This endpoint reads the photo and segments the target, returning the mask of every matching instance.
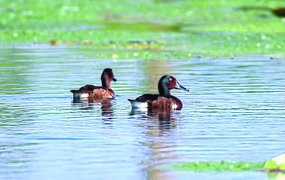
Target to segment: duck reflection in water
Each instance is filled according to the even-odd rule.
[[[142,135],[142,141],[143,147],[147,149],[146,151],[146,155],[142,156],[141,165],[147,167],[144,169],[144,173],[148,179],[175,179],[170,176],[167,171],[156,168],[159,165],[167,163],[172,159],[176,159],[178,158],[176,150],[177,150],[176,140],[174,140],[171,138],[176,130],[176,125],[177,121],[174,115],[176,115],[177,111],[156,111],[150,110],[146,111],[142,111],[136,108],[132,108],[130,115],[135,117],[138,120],[143,120],[142,126],[146,129]]]
[[[156,111],[152,110],[142,111],[136,108],[132,108],[130,114],[132,116],[136,115],[140,115],[139,118],[144,119],[148,118],[146,119],[157,121],[159,126],[158,125],[159,130],[163,132],[166,130],[168,130],[176,127],[176,120],[173,116],[174,111],[168,110],[161,111],[155,110]]]
[[[102,99],[100,100],[73,100],[72,102],[72,106],[82,111],[95,110],[101,108],[101,114],[103,118],[104,116],[104,120],[109,120],[113,119],[113,109],[111,108],[112,106],[112,99]]]

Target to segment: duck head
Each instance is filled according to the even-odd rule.
[[[189,92],[189,90],[181,85],[176,79],[175,77],[169,75],[165,75],[161,77],[158,84],[159,95],[161,95],[167,97],[171,95],[170,92],[171,89],[176,89],[183,90]]]
[[[102,73],[101,77],[102,87],[104,88],[108,88],[112,87],[110,85],[111,81],[117,81],[116,77],[115,79],[114,76],[114,75],[111,68],[106,68]]]

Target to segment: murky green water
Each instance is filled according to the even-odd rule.
[[[88,49],[39,47],[24,47],[12,49],[1,49],[0,66],[0,130],[0,178],[31,179],[153,179],[263,179],[268,176],[262,172],[218,173],[204,173],[177,171],[168,171],[158,168],[162,164],[166,164],[203,161],[265,161],[284,152],[285,127],[285,61],[264,56],[224,59],[198,58],[162,60],[154,59],[95,59],[95,55],[101,52],[92,48]],[[172,92],[184,102],[184,109],[168,114],[159,114],[133,113],[127,99],[148,92],[156,92],[158,78],[165,74],[171,74],[177,78],[179,82],[190,89],[190,93],[175,91]],[[98,85],[100,74],[105,67],[112,67],[118,81],[112,84],[117,96],[108,107],[102,107],[101,103],[87,104],[73,104],[70,90],[89,83]]]

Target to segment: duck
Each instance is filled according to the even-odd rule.
[[[111,68],[105,68],[102,73],[101,78],[101,86],[96,86],[88,84],[84,86],[83,86],[77,90],[71,90],[71,91],[73,94],[73,99],[74,101],[89,100],[94,100],[107,99],[111,99],[115,97],[115,93],[114,92],[111,88],[111,81],[115,81],[116,83],[117,79],[114,76],[113,72]]]
[[[176,79],[176,78],[170,75],[165,75],[160,78],[160,79],[158,83],[158,88],[159,94],[144,94],[140,96],[133,100],[131,99],[127,99],[130,101],[132,108],[144,109],[153,110],[165,111],[166,110],[181,110],[183,106],[182,101],[178,98],[174,96],[171,95],[170,90],[175,89],[177,89],[189,92],[189,89],[186,88],[179,83]]]

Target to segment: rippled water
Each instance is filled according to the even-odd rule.
[[[174,59],[165,60],[153,59],[95,59],[95,55],[102,52],[94,49],[60,48],[41,47],[33,48],[0,49],[0,108],[1,112],[0,125],[0,178],[43,179],[206,179],[265,179],[267,175],[261,172],[221,173],[203,173],[179,171],[171,171],[160,169],[158,165],[165,164],[205,161],[264,161],[284,152],[285,126],[285,61],[281,59],[274,59],[267,57],[245,57],[229,59],[193,58],[180,60]],[[147,92],[156,92],[158,79],[165,74],[170,74],[176,77],[181,84],[190,89],[190,93],[174,90],[171,92],[184,102],[184,109],[168,114],[131,113],[130,103],[126,100]],[[111,67],[118,81],[112,84],[117,96],[108,106],[103,106],[99,103],[72,103],[72,94],[68,91],[88,83],[99,84],[100,74],[105,67]]]

